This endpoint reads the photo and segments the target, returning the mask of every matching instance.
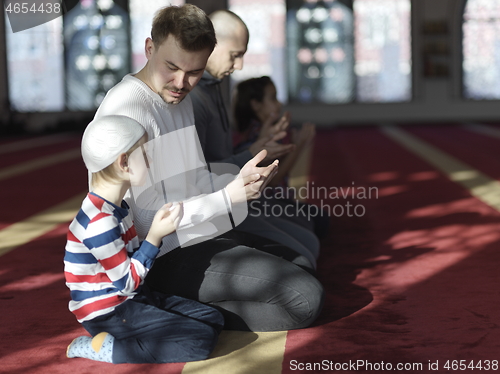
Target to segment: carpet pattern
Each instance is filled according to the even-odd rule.
[[[500,137],[494,136],[500,128],[490,124],[487,132],[472,126],[401,126],[397,128],[411,143],[405,143],[390,135],[391,130],[375,127],[334,128],[318,131],[310,164],[308,198],[331,213],[331,224],[329,236],[323,240],[317,275],[326,288],[326,304],[320,317],[310,328],[278,333],[223,332],[212,358],[203,362],[156,365],[115,365],[65,357],[66,346],[74,337],[85,333],[68,310],[69,293],[64,284],[62,260],[69,215],[77,210],[87,187],[86,174],[82,160],[74,155],[80,140],[79,136],[68,134],[30,139],[4,139],[0,141],[0,203],[0,308],[3,318],[0,328],[0,373],[161,373],[218,373],[267,374],[401,371],[427,373],[498,371],[500,358],[499,304],[500,214],[495,199],[500,173]],[[488,199],[480,199],[467,188],[469,181],[488,193]],[[464,172],[445,169],[458,164],[470,167]],[[439,150],[426,159],[418,149]],[[15,244],[6,244],[14,236]]]

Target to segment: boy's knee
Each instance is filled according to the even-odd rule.
[[[209,326],[206,326],[200,333],[193,337],[191,343],[194,349],[192,350],[193,354],[189,361],[198,361],[207,359],[211,354],[217,345],[219,333],[216,329]]]
[[[209,317],[210,325],[219,333],[221,332],[223,328],[225,323],[223,314],[218,310],[212,307],[213,309]]]

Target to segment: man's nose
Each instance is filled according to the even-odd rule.
[[[236,70],[242,70],[243,66],[243,57],[239,57],[235,59],[233,67]]]
[[[175,87],[178,89],[180,89],[184,88],[186,76],[186,73],[181,71],[177,71],[175,76],[174,83]]]

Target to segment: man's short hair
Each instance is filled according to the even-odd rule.
[[[156,14],[153,20],[151,33],[151,37],[156,48],[160,46],[170,34],[174,36],[182,49],[194,52],[208,49],[212,52],[217,42],[213,25],[211,21],[204,11],[192,4],[186,4],[180,7],[174,6],[170,6],[160,9]]]

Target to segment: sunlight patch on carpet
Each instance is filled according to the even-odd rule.
[[[64,279],[64,275],[61,271],[61,273],[47,273],[29,276],[27,277],[5,285],[0,288],[0,293],[4,292],[21,291],[26,291],[30,290],[41,289],[53,283],[58,282]]]
[[[282,369],[282,364],[284,356],[287,331],[273,332],[263,332],[259,333],[234,331],[223,331],[220,336],[218,344],[210,359],[203,361],[188,363],[184,366],[182,374],[219,374],[223,373],[240,374],[252,373],[267,374],[280,374]]]
[[[26,162],[0,169],[0,180],[4,180],[13,177],[36,170],[42,168],[54,165],[60,163],[79,158],[81,157],[81,152],[79,148],[75,148],[67,151],[44,157],[31,161]]]
[[[66,201],[40,213],[32,216],[24,220],[11,225],[0,231],[0,256],[47,233],[63,223],[71,221],[75,216],[78,211],[85,196],[83,193],[78,195]]]
[[[399,128],[392,126],[384,126],[380,130],[390,138],[407,149],[428,162],[446,175],[453,181],[458,183],[470,191],[471,195],[500,212],[500,183],[463,162],[420,139]]]

